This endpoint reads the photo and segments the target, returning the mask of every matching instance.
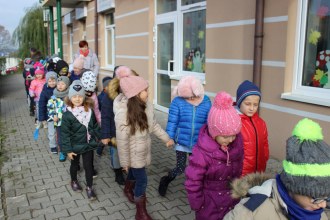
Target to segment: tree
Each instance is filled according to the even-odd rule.
[[[20,21],[19,25],[14,31],[12,38],[16,45],[18,45],[18,56],[23,59],[30,56],[29,51],[31,47],[37,48],[42,54],[47,54],[47,30],[44,26],[43,15],[43,10],[41,6],[36,4],[30,8],[26,9],[26,13],[24,17]]]

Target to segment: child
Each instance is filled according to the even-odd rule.
[[[39,103],[40,95],[42,91],[44,85],[46,81],[46,80],[44,77],[45,71],[44,73],[44,68],[42,64],[38,62],[37,61],[34,65],[35,73],[35,77],[34,81],[33,79],[29,88],[29,95],[34,99],[35,105],[35,114],[36,120],[35,118],[36,125],[38,125],[38,121],[39,113],[38,114],[39,108]]]
[[[42,122],[44,128],[48,128],[48,135],[49,145],[51,153],[56,154],[57,154],[56,139],[56,133],[53,119],[49,118],[47,112],[47,105],[48,101],[51,97],[56,86],[57,75],[55,72],[51,71],[46,73],[46,79],[46,84],[45,84],[40,96],[39,105],[39,118],[40,122]]]
[[[148,96],[148,82],[141,77],[137,76],[128,76],[120,79],[120,87],[123,93],[119,94],[114,101],[114,107],[116,131],[117,146],[121,165],[125,171],[128,171],[127,180],[136,181],[133,196],[132,194],[128,197],[130,201],[135,203],[137,211],[135,217],[137,219],[151,219],[146,209],[146,196],[147,180],[146,167],[151,163],[151,142],[150,133],[154,133],[158,137],[169,147],[173,144],[173,142],[166,133],[154,119],[153,106],[147,102]]]
[[[50,119],[54,121],[54,125],[56,129],[57,145],[59,148],[60,153],[59,156],[59,161],[63,163],[66,159],[66,155],[62,150],[61,138],[60,137],[62,118],[63,114],[66,110],[66,106],[64,102],[64,98],[68,95],[70,82],[69,78],[65,76],[60,76],[57,80],[57,86],[47,104],[48,115]]]
[[[292,136],[286,141],[286,158],[283,162],[283,171],[274,178],[258,173],[251,173],[233,182],[233,195],[237,198],[242,198],[239,204],[225,216],[224,220],[236,220],[247,219],[262,220],[266,219],[277,220],[289,219],[294,220],[324,220],[328,219],[324,210],[329,201],[330,189],[329,185],[330,179],[330,171],[329,167],[330,161],[330,147],[323,139],[322,129],[318,123],[306,118],[298,122],[292,132]]]
[[[267,162],[269,158],[269,154],[268,135],[267,128],[266,124],[262,118],[260,118],[257,111],[260,103],[261,95],[259,88],[251,82],[247,80],[240,84],[237,90],[236,100],[236,104],[239,111],[242,123],[242,133],[244,145],[244,156],[242,176],[243,176],[249,173],[258,172],[264,172],[266,168]]]
[[[102,106],[102,100],[103,98],[106,94],[106,90],[108,86],[109,82],[113,79],[111,77],[107,76],[108,77],[104,77],[102,80],[103,89],[101,93],[97,96],[99,105],[99,109],[101,112]]]
[[[82,74],[80,80],[84,87],[85,93],[86,91],[86,96],[91,98],[94,102],[94,106],[93,110],[96,118],[99,125],[101,125],[101,113],[99,109],[99,106],[97,97],[95,92],[97,79],[95,74],[91,71],[89,70],[85,70]]]
[[[211,107],[211,101],[204,93],[204,89],[200,80],[193,76],[185,76],[179,81],[178,86],[174,89],[173,94],[175,96],[170,106],[168,117],[168,121],[166,130],[169,135],[176,143],[176,159],[177,163],[175,168],[170,171],[167,175],[161,178],[158,190],[161,196],[165,196],[169,183],[176,178],[176,177],[184,172],[186,165],[187,154],[191,154],[193,147],[197,142],[199,130],[207,121],[208,113]]]
[[[73,63],[73,70],[70,75],[70,77],[69,77],[71,82],[74,82],[72,81],[80,79],[83,69],[84,64],[84,60],[81,56],[77,58],[76,58]]]
[[[227,92],[219,92],[216,96],[208,116],[207,124],[202,127],[199,134],[198,141],[189,159],[189,164],[185,172],[186,176],[185,187],[188,195],[188,199],[191,207],[196,213],[196,220],[215,220],[222,219],[226,213],[230,211],[239,201],[231,198],[230,193],[230,184],[231,180],[241,175],[243,159],[243,146],[242,137],[240,133],[241,125],[241,119],[232,105],[232,98]]]
[[[27,58],[25,59],[24,60],[24,66],[23,75],[25,88],[27,95],[28,103],[30,111],[30,116],[35,116],[34,110],[35,106],[34,100],[29,94],[29,89],[31,82],[34,78],[34,74],[33,65],[34,64],[31,58]]]
[[[93,183],[93,157],[94,159],[93,151],[97,147],[100,134],[100,130],[93,111],[92,108],[92,100],[85,98],[85,92],[83,86],[79,80],[75,80],[70,86],[68,96],[66,99],[67,111],[63,113],[60,136],[62,144],[62,149],[63,153],[66,153],[68,158],[71,162],[70,170],[72,191],[81,192],[82,188],[78,182],[77,177],[77,173],[79,164],[80,156],[83,158],[83,165],[85,172],[87,196],[89,200],[96,200],[96,195],[92,187]]]
[[[58,60],[60,61],[57,61],[56,65],[55,72],[57,72],[58,76],[65,76],[69,77],[69,67],[68,63],[63,60]]]

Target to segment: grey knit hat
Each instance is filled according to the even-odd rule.
[[[52,78],[56,80],[57,80],[57,73],[53,71],[50,71],[46,73],[46,81],[47,83],[49,79]]]
[[[330,196],[330,189],[329,185],[330,181],[330,146],[323,141],[322,128],[315,122],[306,118],[300,121],[299,120],[292,133],[294,135],[287,140],[286,158],[283,162],[283,171],[280,175],[281,180],[289,192],[315,198],[321,198]]]
[[[70,84],[68,96],[71,101],[72,96],[77,95],[83,96],[85,99],[85,91],[83,86],[80,80],[74,80],[71,85]]]
[[[66,76],[60,76],[59,78],[58,76],[57,82],[64,82],[66,84],[66,88],[68,88],[70,85],[70,79]]]

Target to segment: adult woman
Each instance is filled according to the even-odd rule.
[[[83,68],[92,70],[93,74],[94,72],[96,76],[98,76],[99,68],[99,62],[96,54],[88,47],[88,42],[85,40],[83,40],[79,42],[79,50],[74,56],[74,60],[81,56],[82,55],[84,62]]]

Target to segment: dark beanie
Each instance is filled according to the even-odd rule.
[[[107,76],[103,78],[102,80],[103,90],[107,85],[108,87],[109,82],[113,79],[111,77]]]
[[[318,198],[328,197],[330,194],[330,189],[329,185],[330,181],[330,146],[323,141],[322,128],[315,122],[306,118],[300,121],[299,120],[292,133],[294,135],[287,140],[286,158],[283,162],[283,170],[280,176],[283,183],[289,192],[309,197]]]
[[[237,90],[236,97],[236,102],[239,109],[240,107],[240,106],[244,99],[248,96],[252,95],[256,95],[260,97],[261,100],[261,93],[258,87],[253,83],[250,81],[246,80],[240,84]]]

